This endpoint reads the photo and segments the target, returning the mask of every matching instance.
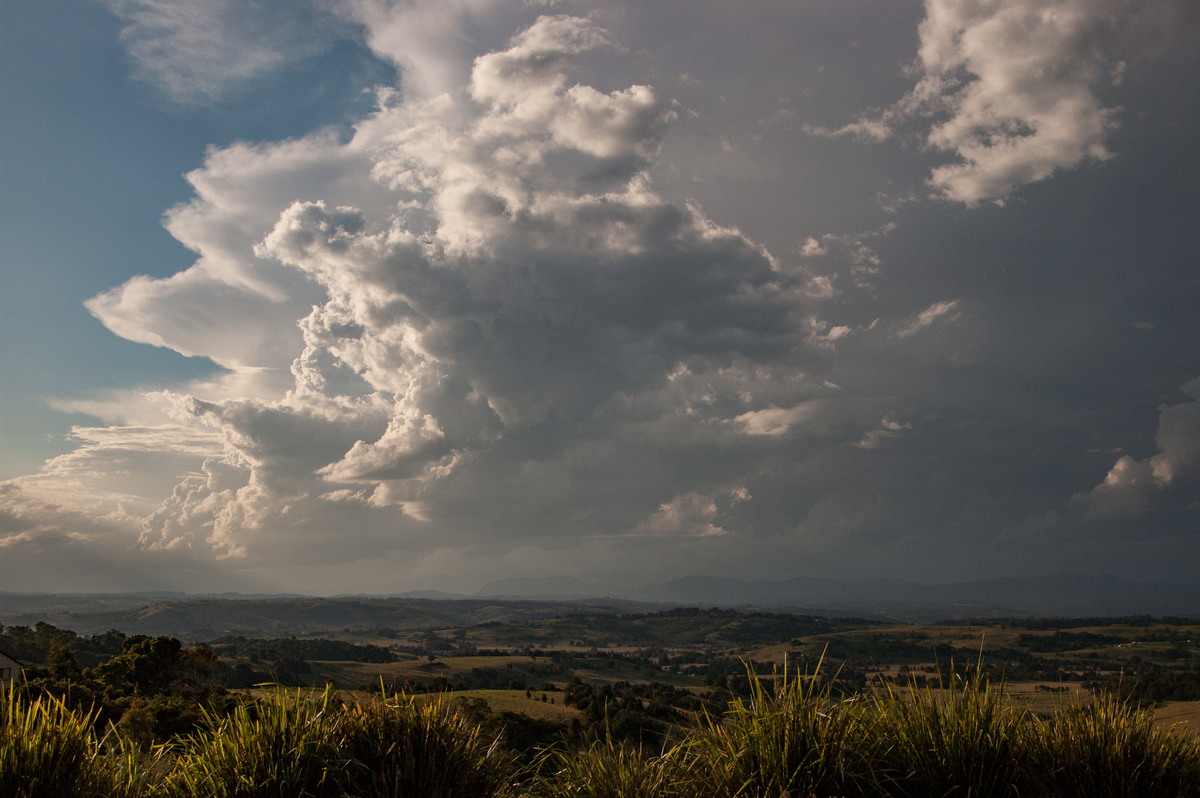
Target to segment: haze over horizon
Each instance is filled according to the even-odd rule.
[[[617,0],[67,0],[54,4],[17,0],[0,10],[3,89],[0,332],[0,587],[7,591],[471,592],[497,579],[564,575],[598,583],[643,584],[696,574],[770,580],[815,576],[944,582],[1051,573],[1111,574],[1136,581],[1200,583],[1200,10],[1188,0],[904,0],[749,0],[740,4]]]

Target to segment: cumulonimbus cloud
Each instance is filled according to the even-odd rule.
[[[573,59],[585,52],[612,47],[605,32],[589,19],[548,14],[512,38],[507,47],[477,58],[464,92],[399,102],[388,94],[347,143],[319,136],[273,145],[237,145],[210,154],[205,167],[189,175],[198,197],[169,213],[169,229],[202,256],[193,268],[166,280],[137,279],[88,303],[93,314],[122,336],[212,358],[229,368],[290,369],[294,383],[285,396],[175,400],[183,421],[219,434],[225,455],[197,467],[143,523],[142,545],[160,551],[209,549],[225,557],[266,557],[289,529],[288,557],[312,556],[313,546],[339,558],[359,556],[390,533],[410,543],[428,533],[453,538],[465,485],[503,484],[495,469],[536,472],[548,452],[612,434],[629,424],[668,425],[673,439],[756,434],[775,406],[800,407],[814,387],[796,377],[811,343],[814,308],[828,295],[827,284],[801,267],[786,267],[737,230],[714,223],[697,206],[672,204],[654,191],[649,175],[674,112],[654,89],[640,84],[605,92],[570,80]],[[736,475],[713,473],[706,493],[682,479],[646,492],[643,512],[595,506],[583,532],[638,528],[689,496],[706,496]],[[318,526],[337,512],[371,543],[330,545]],[[581,486],[560,484],[554,512],[577,513],[562,502]],[[785,424],[802,425],[805,417],[792,413]],[[229,301],[197,302],[197,293]]]
[[[927,423],[902,397],[889,396],[838,357],[857,350],[884,368],[916,352],[926,359],[944,345],[943,324],[970,325],[966,301],[923,295],[918,307],[863,307],[889,283],[879,240],[892,230],[808,237],[783,259],[690,201],[668,198],[656,185],[664,143],[679,108],[656,87],[631,81],[599,88],[576,77],[579,62],[622,57],[610,35],[593,19],[550,13],[458,70],[462,41],[440,70],[434,52],[421,52],[411,67],[427,77],[421,91],[379,89],[377,108],[359,120],[348,140],[325,132],[267,144],[237,143],[211,152],[188,177],[196,196],[167,213],[168,231],[198,255],[194,266],[168,278],[137,277],[90,300],[88,309],[120,336],[211,360],[230,371],[222,377],[144,394],[122,408],[115,399],[71,404],[127,426],[87,431],[80,447],[19,484],[30,495],[66,497],[88,467],[131,466],[128,473],[85,496],[91,511],[111,517],[143,555],[192,567],[217,558],[236,569],[375,561],[390,555],[419,569],[483,545],[497,552],[577,546],[594,554],[610,544],[734,551],[740,540],[795,533],[819,539],[830,516],[855,503],[850,491],[822,500],[837,480],[819,460],[831,453],[846,473],[885,472]],[[338,13],[368,25],[385,56],[402,62],[392,3],[364,1],[339,4]],[[867,533],[890,505],[881,499],[828,539]],[[161,436],[151,452],[131,449],[138,437]],[[445,11],[451,17],[489,4],[462,2]],[[939,110],[943,122],[962,108]]]
[[[759,82],[771,58],[739,58],[762,34],[741,9],[710,7],[683,21],[676,7],[598,2],[586,18],[496,0],[319,0],[346,33],[398,67],[398,85],[375,89],[376,106],[342,131],[211,148],[188,178],[194,197],[166,213],[167,230],[197,256],[193,266],[167,278],[135,277],[86,303],[97,319],[118,336],[212,361],[224,371],[202,380],[58,400],[55,407],[100,417],[36,474],[15,479],[3,502],[12,530],[4,546],[53,560],[56,547],[84,563],[102,553],[203,585],[355,588],[390,589],[412,575],[484,578],[502,568],[644,574],[819,569],[840,559],[842,571],[929,571],[962,529],[981,536],[1013,512],[1037,512],[1099,479],[1065,447],[1054,451],[1054,472],[1075,487],[1039,486],[1023,470],[1039,418],[1021,435],[995,422],[1030,385],[1005,358],[1030,299],[1013,292],[1015,314],[988,314],[1000,273],[989,258],[950,261],[987,244],[960,238],[1020,223],[1017,209],[965,214],[970,224],[944,236],[957,210],[942,203],[897,203],[892,223],[823,195],[829,180],[859,197],[863,171],[879,186],[906,186],[934,167],[933,194],[962,203],[1000,200],[1041,175],[1101,157],[1119,115],[1106,89],[1128,44],[1102,12],[1140,21],[1149,11],[1112,0],[1015,0],[1011,3],[929,1],[919,62],[904,100],[841,135],[916,138],[932,157],[846,165],[806,166],[826,144],[753,123],[768,108],[798,122],[821,107],[778,96],[791,90],[853,96],[846,83],[874,71],[871,57],[824,83],[807,81],[805,58]],[[1163,410],[1158,454],[1131,455],[1069,515],[1078,524],[1157,511],[1188,492],[1190,412],[1189,402]],[[230,73],[184,46],[178,62],[146,58],[185,32],[200,41],[226,23],[213,3],[193,32],[129,9],[188,14],[185,3],[136,0],[122,17],[159,49],[130,49],[146,70],[210,69],[195,97],[215,96],[284,62],[253,61],[255,48],[276,49],[285,38],[225,42],[248,50]],[[780,14],[791,21],[844,16],[797,5]],[[684,47],[726,37],[729,53]],[[877,24],[869,33],[900,43],[890,25]],[[903,57],[902,43],[874,61]],[[835,218],[852,227],[823,235]],[[980,291],[977,268],[992,269]],[[287,4],[252,3],[262,13]]]

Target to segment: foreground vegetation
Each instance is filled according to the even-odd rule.
[[[750,677],[750,693],[719,714],[700,713],[677,739],[657,750],[642,749],[602,734],[576,750],[560,745],[532,752],[518,751],[472,718],[467,703],[451,696],[386,693],[369,699],[341,698],[333,692],[270,691],[226,714],[207,713],[196,731],[153,746],[141,746],[115,725],[99,726],[90,712],[73,709],[59,697],[8,691],[0,731],[0,794],[17,798],[208,798],[323,798],[327,796],[453,798],[593,796],[597,798],[780,798],[784,796],[1184,796],[1200,794],[1200,737],[1155,727],[1149,712],[1108,696],[1043,717],[1014,704],[978,672],[974,678],[930,686],[884,686],[840,696],[836,681],[800,677]]]
[[[91,796],[142,798],[361,796],[547,798],[562,796],[674,796],[678,798],[807,798],[815,796],[1200,796],[1200,735],[1184,731],[1200,725],[1200,621],[1192,619],[1013,619],[919,626],[769,612],[682,608],[658,612],[545,615],[438,628],[346,630],[335,639],[309,635],[280,638],[214,637],[203,643],[117,632],[85,636],[47,624],[0,628],[0,649],[25,665],[20,686],[0,698],[0,797]]]

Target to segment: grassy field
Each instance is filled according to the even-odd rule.
[[[1164,728],[1168,728],[1181,733],[1200,735],[1200,701],[1183,701],[1179,702],[1171,702],[1154,709],[1154,716],[1156,724]]]
[[[580,710],[562,704],[562,694],[533,692],[531,697],[527,697],[526,691],[516,690],[466,690],[453,693],[454,699],[478,699],[486,702],[492,713],[512,712],[528,716],[532,718],[562,724],[569,724],[571,720],[581,716]],[[547,695],[547,701],[541,701],[541,695]]]
[[[523,689],[540,689],[548,683],[560,688],[577,677],[591,684],[606,684],[653,681],[685,687],[704,684],[702,679],[671,672],[630,659],[604,656],[573,656],[567,661],[556,661],[545,656],[512,655],[457,656],[405,659],[390,663],[370,663],[319,661],[311,663],[315,683],[333,682],[335,686],[345,689],[376,687],[382,679],[387,685],[424,684],[439,679],[469,685],[482,679],[501,680],[506,688],[513,679],[525,683]]]

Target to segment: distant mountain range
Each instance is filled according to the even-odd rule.
[[[575,613],[624,613],[652,611],[680,606],[738,608],[921,623],[961,619],[1041,616],[1069,618],[1144,615],[1200,618],[1200,584],[1139,583],[1114,577],[1065,574],[929,585],[897,579],[843,580],[804,577],[782,580],[747,580],[719,577],[693,576],[656,584],[620,588],[561,576],[531,579],[508,579],[490,583],[472,596],[430,592],[385,596],[328,597],[227,594],[192,596],[176,593],[82,594],[0,594],[0,624],[30,626],[42,621],[83,634],[98,634],[114,628],[128,634],[170,635],[187,640],[205,640],[225,635],[276,636],[347,631],[432,629],[553,617]]]
[[[918,621],[949,620],[975,617],[1046,616],[1075,617],[1149,614],[1200,617],[1200,584],[1140,583],[1109,576],[1062,574],[1043,576],[1003,578],[931,585],[896,579],[845,580],[801,576],[784,580],[746,580],[726,577],[692,576],[657,584],[617,588],[560,577],[496,581],[485,586],[475,595],[510,598],[552,598],[561,600],[605,596],[672,605],[774,608]]]
[[[534,599],[446,598],[353,596],[349,597],[249,596],[230,594],[203,596],[115,594],[0,594],[0,624],[32,626],[41,621],[88,636],[115,629],[126,634],[167,635],[186,641],[210,640],[224,636],[271,637],[383,630],[411,631],[552,618],[574,613],[606,613],[631,612],[662,607],[620,600],[591,601],[581,600],[562,601]]]

